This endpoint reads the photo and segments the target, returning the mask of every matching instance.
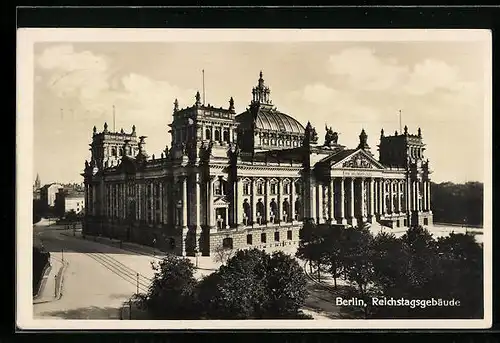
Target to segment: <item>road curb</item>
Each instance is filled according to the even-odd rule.
[[[48,276],[49,275],[52,268],[52,266],[49,260],[45,267],[44,267],[41,279],[40,280],[40,284],[39,284],[37,292],[33,298],[34,302],[35,301],[39,299],[44,288],[45,288]]]
[[[69,264],[68,262],[64,261],[61,263],[63,264],[61,268],[59,270],[57,276],[58,274],[59,280],[59,286],[57,291],[57,295],[55,296],[55,300],[60,300],[63,294],[63,292],[62,294],[64,279],[64,273],[67,268]]]

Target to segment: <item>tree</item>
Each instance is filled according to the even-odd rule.
[[[361,298],[367,296],[367,288],[370,282],[372,282],[374,276],[373,263],[373,247],[372,245],[373,237],[368,229],[363,227],[351,227],[344,229],[345,237],[344,243],[345,245],[345,255],[343,259],[346,277],[350,284],[355,285]]]
[[[211,299],[212,306],[207,309],[208,316],[223,319],[233,319],[260,318],[264,315],[262,305],[267,302],[266,281],[266,267],[269,257],[266,253],[257,249],[238,251],[234,257],[227,261],[227,265],[220,266],[216,276],[204,280],[204,282],[211,282],[216,284],[210,287],[202,286],[202,299]],[[216,291],[212,294],[207,294],[207,290]]]
[[[152,267],[154,271],[154,277],[147,294],[144,298],[144,306],[154,319],[196,319],[198,316],[196,303],[195,290],[197,282],[194,276],[194,266],[189,259],[179,257],[172,255],[167,255],[158,263],[152,263]]]
[[[223,263],[224,263],[229,259],[235,255],[235,250],[231,248],[225,247],[222,245],[218,245],[214,250],[214,262]]]
[[[435,222],[440,222],[461,224],[470,225],[482,225],[483,221],[483,205],[484,201],[483,194],[483,184],[479,182],[468,182],[464,184],[456,184],[449,182],[438,183],[431,183],[431,203]]]
[[[437,245],[432,235],[429,231],[421,226],[414,226],[409,228],[405,234],[401,238],[404,250],[405,248],[409,257],[407,268],[407,288],[406,293],[411,294],[416,297],[423,297],[428,296],[429,284],[435,277],[439,270],[439,257],[437,253]]]
[[[306,292],[305,287],[306,283],[305,276],[299,264],[292,258],[282,253],[277,253],[270,255],[257,249],[241,250],[216,272],[204,278],[199,285],[199,299],[204,308],[203,318],[216,319],[233,319],[292,318],[300,317],[299,309],[305,300]]]
[[[409,261],[410,257],[408,249],[405,248],[400,239],[396,238],[394,234],[384,233],[379,233],[374,238],[372,244],[373,257],[372,261],[374,270],[374,282],[382,293],[394,296],[401,295],[396,293],[400,293],[406,289],[407,279],[407,274],[409,266]]]
[[[306,285],[307,283],[305,275],[301,267],[295,259],[288,255],[282,252],[274,252],[267,267],[267,288],[269,292],[267,311],[266,317],[273,318],[295,318],[299,312],[300,308],[304,303],[307,295]]]
[[[299,246],[296,253],[296,257],[306,260],[310,263],[311,273],[312,271],[312,266],[314,263],[317,267],[318,277],[320,280],[320,272],[322,264],[325,260],[326,255],[325,232],[322,227],[308,221],[299,232],[300,238]]]
[[[334,281],[334,288],[337,288],[337,280],[344,272],[344,266],[345,248],[344,241],[346,237],[344,228],[334,225],[336,226],[330,226],[325,236],[324,243],[326,252],[324,257],[325,263],[328,267],[328,271],[331,275]]]
[[[437,312],[450,318],[482,318],[484,309],[483,306],[483,248],[475,240],[474,236],[465,234],[455,234],[453,233],[448,236],[439,238],[437,242],[437,249],[440,259],[440,273],[437,277],[433,287],[438,295],[448,299],[452,298],[460,300],[461,306],[454,308],[439,308]]]

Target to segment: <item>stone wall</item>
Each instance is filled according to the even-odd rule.
[[[296,224],[294,225],[281,226],[277,225],[259,228],[250,228],[223,230],[210,233],[210,252],[213,253],[219,246],[223,245],[223,239],[232,239],[232,249],[251,249],[253,248],[262,249],[275,247],[276,248],[292,245],[298,245],[299,239],[299,232],[303,225]],[[262,241],[262,234],[265,234],[265,242]],[[279,237],[275,237],[275,233],[279,233]],[[251,234],[251,242],[248,240]],[[290,237],[288,231],[292,232]],[[274,238],[280,238],[277,240]]]

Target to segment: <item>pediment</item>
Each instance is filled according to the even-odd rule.
[[[219,197],[214,200],[214,205],[219,206],[227,206],[229,203],[230,202],[226,200],[226,197]]]
[[[332,165],[333,168],[358,169],[369,169],[371,170],[384,169],[384,166],[379,163],[375,158],[363,150],[360,149],[347,156],[341,160]]]

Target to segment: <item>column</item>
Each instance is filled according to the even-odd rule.
[[[207,181],[207,196],[208,200],[207,207],[207,213],[208,225],[212,228],[216,226],[215,221],[214,203],[213,198],[213,185],[214,177],[209,175],[209,179]]]
[[[402,211],[402,193],[401,188],[402,184],[401,180],[397,180],[396,184],[397,186],[397,212],[400,214]]]
[[[353,218],[355,217],[354,208],[354,201],[355,197],[354,190],[354,178],[350,178],[350,189],[349,214],[349,218]]]
[[[394,188],[395,180],[391,179],[390,181],[389,179],[389,198],[390,214],[393,215],[395,211],[394,196]]]
[[[289,217],[290,215],[290,221],[295,221],[295,181],[296,180],[292,179],[290,181],[290,212]]]
[[[266,178],[265,181],[265,185],[264,204],[264,213],[260,214],[263,216],[263,220],[266,220],[266,226],[270,218],[269,215],[270,215],[269,196],[270,190],[269,183],[269,179]]]
[[[188,212],[187,209],[187,196],[188,192],[187,185],[187,177],[183,176],[182,177],[182,217],[181,226],[186,227],[187,225]]]
[[[417,211],[420,212],[422,211],[422,205],[420,203],[420,182],[418,179],[416,183],[417,187]]]
[[[385,181],[386,180],[382,179],[380,181],[380,196],[381,194],[380,201],[380,214],[383,215],[385,214],[385,208],[386,210],[385,203],[386,200],[385,195],[386,195],[385,188]]]
[[[237,183],[237,192],[235,200],[236,205],[235,208],[236,214],[235,212],[236,224],[238,225],[242,225],[243,223],[243,213],[244,213],[242,205],[243,205],[243,197],[242,199],[243,193],[243,184],[242,180],[239,176],[236,181]]]
[[[277,216],[278,222],[281,226],[281,222],[283,218],[283,204],[282,206],[283,198],[283,179],[279,178],[278,181],[278,189],[277,208]]]
[[[310,201],[312,206],[311,207],[310,220],[311,218],[312,222],[316,222],[316,218],[315,220],[316,214],[316,186],[310,186],[311,191],[311,195],[310,199],[304,199],[304,203],[306,201]]]
[[[360,214],[361,218],[365,219],[366,215],[365,210],[365,180],[366,179],[362,178],[360,180]]]
[[[406,213],[410,213],[411,211],[411,183],[410,179],[408,179],[406,180],[405,191],[405,199],[406,209]],[[408,224],[409,226],[409,223]]]
[[[329,191],[329,207],[328,216],[330,220],[330,223],[334,223],[335,221],[335,186],[334,179],[333,176],[330,180]]]
[[[369,215],[372,219],[375,214],[375,180],[376,179],[372,178],[370,180],[370,210]],[[373,223],[373,220],[372,221]]]
[[[195,199],[196,203],[195,220],[195,226],[196,224],[195,231],[195,247],[196,251],[200,252],[200,247],[201,227],[200,222],[201,216],[200,209],[201,205],[200,194],[200,177],[199,173],[195,173]]]
[[[431,205],[431,183],[429,179],[427,182],[427,202],[428,206],[427,207],[427,211],[431,213],[432,212]]]
[[[257,194],[256,183],[254,178],[252,178],[251,181],[251,216],[250,220],[252,221],[252,225],[258,224],[257,219]]]
[[[323,187],[320,183],[316,183],[316,192],[317,206],[316,210],[317,222],[318,224],[322,224],[324,223],[323,212]]]
[[[346,178],[342,177],[340,183],[340,199],[339,197],[340,205],[340,219],[342,224],[345,224],[345,179]]]
[[[416,211],[417,210],[416,201],[416,182],[412,180],[412,211]]]

